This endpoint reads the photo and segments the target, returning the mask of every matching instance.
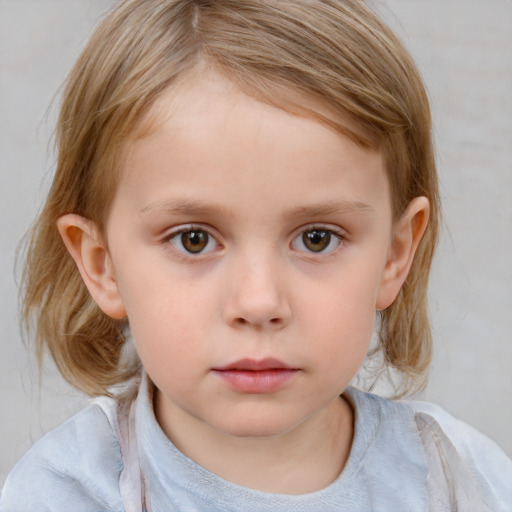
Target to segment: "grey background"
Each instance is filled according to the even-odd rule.
[[[431,303],[436,349],[429,387],[423,398],[437,403],[492,437],[512,456],[512,206],[512,0],[382,0],[380,7],[413,53],[425,77],[433,102],[446,227],[435,263],[431,285]],[[84,405],[85,400],[63,383],[49,362],[40,380],[31,352],[23,343],[19,327],[16,280],[14,268],[17,245],[34,217],[48,187],[53,158],[49,144],[58,100],[48,108],[97,18],[113,3],[108,0],[0,0],[0,328],[0,486],[12,465],[34,440]]]

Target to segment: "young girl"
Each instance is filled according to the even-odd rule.
[[[40,355],[48,347],[63,376],[79,390],[102,398],[35,444],[8,477],[1,498],[1,511],[334,511],[512,511],[512,463],[491,441],[430,404],[386,400],[349,386],[368,353],[376,318],[382,364],[403,376],[399,395],[421,388],[431,356],[431,340],[426,311],[426,286],[439,224],[439,203],[429,107],[422,81],[408,53],[384,24],[359,0],[126,0],[119,3],[96,30],[69,77],[58,125],[59,164],[50,194],[33,231],[27,257],[24,301],[26,322],[34,321]]]

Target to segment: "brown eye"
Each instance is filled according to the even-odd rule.
[[[304,245],[309,251],[314,252],[320,252],[325,251],[325,249],[329,247],[331,240],[331,234],[329,231],[321,230],[313,230],[302,233],[302,240]]]
[[[189,228],[180,230],[169,236],[166,240],[175,250],[185,255],[194,256],[202,255],[210,252],[216,249],[219,245],[216,239],[205,230],[197,228]]]
[[[295,250],[306,253],[322,255],[332,253],[343,244],[344,240],[343,235],[338,230],[321,227],[311,227],[300,232],[292,242],[291,247]]]
[[[181,242],[185,250],[190,253],[196,254],[202,252],[208,245],[209,239],[209,235],[205,231],[195,230],[192,230],[181,233]]]

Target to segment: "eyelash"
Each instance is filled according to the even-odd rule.
[[[192,251],[188,251],[183,245],[183,235],[189,233],[206,234],[206,242],[205,249],[213,243],[217,247],[220,245],[212,234],[206,229],[204,227],[192,225],[187,225],[176,230],[168,234],[162,241],[172,246],[174,250],[184,257],[195,257],[210,253],[216,248],[210,248],[206,253],[203,249],[195,253]],[[172,242],[176,240],[182,247],[180,248]],[[181,242],[179,241],[181,236]]]
[[[308,225],[297,231],[291,243],[291,247],[310,256],[326,256],[331,255],[337,252],[343,244],[345,238],[341,232],[337,229],[323,225]],[[175,251],[184,257],[194,258],[208,254],[221,245],[216,239],[208,230],[201,226],[187,225],[176,230],[166,236],[161,242],[171,245]],[[197,240],[198,242],[204,233],[206,236],[205,246],[196,252],[187,250],[184,246],[183,234],[194,233],[202,235]],[[303,237],[308,234],[312,234],[316,232],[321,233],[321,235],[328,235],[328,239],[326,247],[317,251],[311,250],[306,247],[308,240]],[[333,243],[336,245],[327,251],[326,251]],[[310,238],[309,242],[315,243],[314,239]],[[298,248],[297,245],[302,245],[302,248]],[[208,247],[214,244],[216,247]],[[210,248],[205,252],[206,248]]]
[[[340,248],[345,240],[345,237],[339,229],[330,226],[322,225],[308,225],[301,228],[294,238],[291,244],[293,248],[297,242],[302,245],[305,249],[297,249],[311,256],[329,256],[335,254]],[[336,246],[327,251],[324,249],[317,251],[308,250],[305,244],[304,236],[309,233],[310,234],[318,232],[329,235],[327,248],[334,243]]]

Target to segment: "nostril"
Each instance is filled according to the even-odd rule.
[[[252,324],[257,324],[254,322],[252,322],[242,317],[237,317],[239,318],[236,318],[234,323],[239,326],[244,326]],[[272,318],[268,321],[268,325],[281,326],[279,325],[283,324],[283,319],[278,317],[274,317],[276,318]],[[264,323],[263,321],[262,326]]]

